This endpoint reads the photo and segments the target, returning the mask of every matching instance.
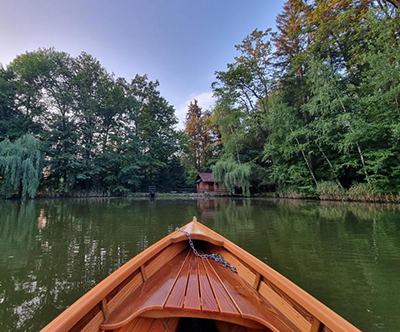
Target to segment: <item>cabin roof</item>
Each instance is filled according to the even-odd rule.
[[[213,174],[211,173],[198,173],[198,175],[196,181],[197,182],[215,182],[213,178]]]

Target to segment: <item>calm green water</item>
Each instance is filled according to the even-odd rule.
[[[200,221],[233,241],[277,270],[364,331],[400,331],[400,206],[390,207],[379,205],[260,200],[159,200],[152,202],[145,200],[111,199],[87,199],[83,200],[54,200],[19,202],[0,201],[0,331],[37,331],[110,273],[141,251],[196,215]]]

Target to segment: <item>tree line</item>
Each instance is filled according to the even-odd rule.
[[[5,68],[0,68],[0,153],[1,195],[8,197],[17,191],[20,196],[33,197],[38,189],[51,194],[71,194],[77,191],[108,191],[112,194],[121,194],[139,189],[154,183],[164,186],[177,186],[183,179],[183,168],[178,158],[181,136],[174,128],[177,120],[174,114],[174,109],[158,91],[158,82],[152,82],[145,76],[137,75],[129,82],[110,73],[91,55],[83,53],[75,58],[64,52],[59,52],[52,49],[41,49],[18,56]]]
[[[227,187],[240,186],[247,192],[249,187],[272,186],[283,196],[364,199],[393,199],[400,193],[400,65],[400,21],[397,1],[342,0],[326,1],[288,0],[276,20],[277,32],[255,30],[236,46],[238,55],[225,71],[217,71],[213,89],[217,101],[212,113],[221,133],[223,151],[213,168],[214,176]]]
[[[216,101],[215,106],[203,111],[196,101],[189,104],[184,131],[177,130],[173,107],[160,94],[157,83],[138,75],[129,82],[110,73],[91,55],[84,53],[75,58],[53,49],[42,49],[19,56],[6,68],[0,68],[0,188],[3,197],[19,191],[20,196],[32,196],[36,189],[64,194],[93,190],[122,194],[143,189],[151,183],[165,188],[194,185],[195,174],[200,171],[212,171],[216,180],[232,192],[239,186],[244,194],[254,191],[276,190],[281,196],[364,199],[397,199],[400,189],[400,33],[399,2],[380,0],[287,0],[276,20],[276,30],[255,30],[235,46],[238,54],[225,70],[216,71],[212,87]]]

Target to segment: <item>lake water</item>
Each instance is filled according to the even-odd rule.
[[[154,201],[126,199],[69,199],[71,200],[0,201],[0,331],[38,331],[71,304],[105,277],[138,253],[180,226],[190,221],[194,215],[202,222],[245,249],[284,275],[365,332],[383,331],[390,332],[400,331],[400,206],[298,201],[292,200],[261,200],[256,199],[230,200],[226,199],[210,200],[158,200]]]

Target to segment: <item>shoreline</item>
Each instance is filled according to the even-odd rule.
[[[321,197],[312,197],[305,195],[290,193],[282,193],[272,192],[249,196],[237,195],[231,195],[216,193],[156,193],[155,199],[218,199],[222,198],[229,199],[263,199],[286,200],[302,201],[323,202],[335,202],[350,203],[355,202],[364,203],[393,204],[400,204],[400,196],[387,195],[373,196],[356,199],[348,197],[336,197],[332,195],[325,195]],[[119,196],[95,193],[78,193],[74,195],[39,195],[32,199],[27,199],[37,201],[51,199],[57,200],[60,199],[128,199],[151,200],[149,193],[143,192],[137,192]],[[5,199],[0,199],[4,201],[24,201],[20,198],[15,197],[11,198]]]

